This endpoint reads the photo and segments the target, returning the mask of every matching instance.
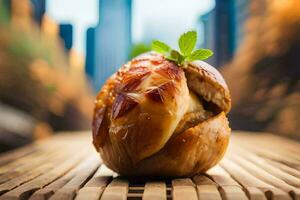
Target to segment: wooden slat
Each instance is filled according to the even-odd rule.
[[[197,194],[194,183],[193,183],[191,179],[187,178],[182,178],[184,179],[176,179],[172,180],[172,196],[174,200],[188,199],[191,200],[197,200]]]
[[[100,165],[98,157],[93,156],[89,159],[83,163],[82,169],[79,170],[74,178],[70,180],[67,184],[57,191],[55,193],[53,196],[51,196],[50,200],[58,200],[62,199],[67,200],[73,200],[75,196],[77,191],[81,188],[94,173]]]
[[[87,200],[85,199],[92,200],[98,200],[101,196],[105,188],[109,181],[111,181],[113,173],[112,171],[107,171],[107,170],[103,164],[98,170],[93,177],[84,187],[80,189],[78,193],[77,192],[76,200]]]
[[[41,160],[37,158],[42,158],[43,156],[46,152],[38,151],[39,152],[34,152],[31,154],[25,155],[25,156],[21,158],[11,162],[6,165],[0,167],[0,171],[1,177],[12,171],[18,170],[19,168],[23,168],[27,167],[28,163],[30,165],[31,163],[27,161],[29,161],[33,160],[33,161],[37,159],[39,160]]]
[[[32,200],[61,199],[67,200],[71,199],[80,200],[87,199],[91,200],[106,199],[142,199],[146,200],[159,199],[230,199],[253,199],[257,200],[274,199],[300,199],[299,191],[300,183],[300,147],[299,143],[273,135],[263,133],[259,135],[248,133],[234,132],[229,147],[224,159],[219,164],[204,174],[199,174],[191,178],[169,179],[156,179],[152,180],[146,177],[130,178],[118,177],[116,173],[101,164],[100,158],[92,147],[90,134],[79,133],[73,134],[62,134],[14,151],[9,154],[0,155],[0,200],[13,199],[28,199]]]
[[[284,139],[284,137],[280,143],[279,143],[277,139],[277,137],[264,134],[257,136],[257,138],[253,138],[253,136],[249,138],[249,136],[248,135],[248,140],[253,142],[257,144],[258,145],[265,147],[264,148],[281,155],[284,156],[291,158],[299,162],[300,164],[300,159],[299,155],[300,153],[299,149],[297,152],[294,148],[291,148],[293,143],[291,142],[286,142]],[[274,148],[274,145],[280,145],[280,148]],[[247,134],[244,134],[243,137],[247,136]]]
[[[65,175],[64,175],[54,182],[53,182],[45,187],[35,192],[30,198],[30,200],[45,200],[50,198],[55,192],[61,188],[73,178],[82,167],[83,166],[79,165],[78,166],[74,168]]]
[[[267,133],[258,133],[256,134],[244,132],[241,134],[239,134],[237,138],[244,138],[249,139],[256,142],[261,143],[268,146],[269,148],[274,149],[274,145],[275,146],[279,145],[280,148],[277,149],[281,151],[283,150],[287,150],[287,151],[295,153],[296,155],[300,154],[299,143],[283,137],[281,137]]]
[[[277,169],[281,169],[283,171],[287,172],[289,174],[298,178],[300,178],[300,171],[289,166],[288,166],[285,164],[275,161],[268,159],[264,159],[273,166],[279,168]]]
[[[255,187],[247,187],[246,188],[245,187],[246,193],[249,199],[254,200],[265,200],[267,199],[263,191]]]
[[[220,200],[222,199],[218,189],[215,185],[197,185],[198,198],[200,199],[211,200]]]
[[[32,157],[28,157],[22,163],[18,162],[14,163],[15,166],[8,165],[9,168],[6,168],[6,172],[3,172],[0,176],[0,183],[3,183],[15,178],[18,178],[31,170],[45,163],[55,156],[57,156],[57,154],[48,152],[50,153],[48,155],[45,153],[39,154]],[[46,154],[47,156],[44,155]]]
[[[300,179],[285,172],[273,165],[269,164],[269,161],[265,160],[254,154],[248,151],[247,151],[240,148],[236,150],[238,150],[238,154],[236,155],[231,156],[231,159],[236,162],[241,160],[242,161],[247,162],[245,163],[250,162],[254,164],[258,167],[264,170],[268,173],[278,178],[291,185],[297,187],[295,188],[300,188]]]
[[[288,164],[290,166],[300,166],[300,161],[296,159],[291,158],[284,153],[283,153],[282,149],[278,148],[278,149],[271,146],[271,148],[266,142],[262,144],[258,145],[260,140],[258,138],[257,140],[249,139],[249,135],[248,137],[243,139],[243,137],[242,135],[238,135],[238,137],[235,137],[234,140],[235,141],[235,145],[239,145],[243,148],[255,153],[260,156],[264,157],[284,163]]]
[[[243,192],[242,187],[242,186],[233,179],[232,179],[231,175],[226,172],[225,170],[218,166],[216,166],[208,172],[209,176],[220,186],[219,190],[221,193],[222,198],[229,199],[238,199],[238,197],[241,199],[247,199],[246,194]]]
[[[18,150],[14,150],[1,154],[0,155],[0,166],[6,164],[10,162],[18,159],[19,158],[23,157],[36,151],[37,149],[35,145],[33,144],[17,149]]]
[[[101,197],[101,200],[123,200],[127,199],[128,187],[129,184],[128,181],[120,178],[116,178],[107,186],[103,193]]]
[[[211,179],[205,175],[203,174],[198,174],[200,175],[196,175],[192,177],[193,181],[196,185],[213,185],[218,186],[218,184]]]
[[[219,186],[213,181],[211,179],[204,175],[197,175],[193,177],[193,180],[194,182],[197,186],[198,199],[217,200],[218,200],[222,199],[218,189]]]
[[[233,186],[242,187],[233,179],[232,179],[231,175],[228,173],[222,168],[218,165],[208,171],[207,174],[220,186]]]
[[[221,166],[225,168],[238,182],[242,184],[244,188],[248,191],[249,196],[252,197],[257,196],[257,193],[253,194],[252,195],[252,190],[248,190],[248,188],[256,188],[254,187],[261,189],[264,193],[268,193],[269,197],[271,193],[274,198],[279,199],[289,199],[289,195],[286,193],[268,184],[257,178],[238,165],[227,159],[225,159],[221,161]],[[259,197],[262,198],[264,197]]]
[[[143,200],[165,200],[167,199],[166,190],[166,184],[163,182],[147,182],[145,186],[145,189],[143,195]]]
[[[21,174],[23,174],[41,164],[50,159],[50,161],[54,154],[55,155],[62,156],[60,155],[65,154],[71,150],[72,150],[72,148],[68,148],[68,146],[75,145],[79,142],[78,141],[73,144],[67,143],[65,143],[61,141],[56,141],[52,139],[48,140],[48,142],[42,141],[29,146],[30,147],[36,150],[30,154],[26,154],[25,156],[11,162],[4,166],[0,166],[0,183],[5,182],[13,178],[17,177]],[[23,148],[19,150],[23,152]],[[65,149],[62,152],[61,149]],[[17,152],[13,153],[17,155]]]
[[[288,184],[283,180],[276,177],[264,170],[259,167],[251,162],[247,161],[247,160],[240,157],[238,158],[240,159],[235,159],[234,161],[239,164],[248,171],[253,174],[261,180],[274,186],[275,187],[280,189],[292,195],[294,199],[295,198],[300,198],[300,191],[296,188]]]
[[[220,189],[221,195],[223,199],[238,200],[246,200],[248,199],[246,195],[243,190],[239,187],[235,186],[222,186]]]
[[[61,162],[65,159],[65,155],[64,154],[60,154],[50,161],[53,161],[51,162],[45,162],[44,160],[44,163],[28,172],[23,174],[18,177],[16,177],[0,185],[0,194],[2,194],[11,190],[43,174],[56,167],[57,165],[57,163]],[[48,157],[46,153],[44,157]],[[49,160],[51,157],[52,156],[49,156]]]
[[[76,165],[83,157],[85,153],[84,152],[82,153],[78,153],[76,156],[72,157],[60,165],[44,174],[29,182],[24,184],[13,190],[6,193],[2,196],[0,198],[1,200],[8,199],[27,199],[32,193],[57,179],[68,171]]]

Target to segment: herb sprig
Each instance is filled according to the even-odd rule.
[[[204,60],[208,58],[213,55],[212,51],[208,49],[198,49],[194,50],[197,40],[197,32],[195,31],[188,31],[180,36],[179,41],[178,39],[178,44],[180,51],[173,49],[168,45],[158,40],[154,40],[152,43],[152,50],[164,55],[166,59],[171,60],[175,62],[180,66],[184,66],[186,62],[190,62],[196,60]]]

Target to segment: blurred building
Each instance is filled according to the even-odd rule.
[[[39,25],[34,27],[41,27],[42,25],[43,18],[45,14],[46,10],[46,0],[21,0],[23,1],[15,0],[2,0],[9,13],[11,22],[17,26],[28,27],[32,26],[33,25]]]
[[[99,24],[96,28],[95,33],[95,55],[97,55],[95,58],[95,63],[94,67],[95,71],[95,90],[99,89],[108,77],[116,71],[127,59],[130,51],[131,45],[131,26],[132,0],[100,0],[99,9]],[[88,57],[91,55],[87,55]]]
[[[46,9],[46,0],[31,0],[31,1],[33,8],[33,17],[37,24],[41,25],[43,16],[44,16]]]
[[[203,25],[204,33],[204,40],[202,46],[205,48],[211,48],[214,52],[214,56],[209,59],[210,63],[215,66],[221,66],[230,61],[233,57],[234,53],[239,45],[244,35],[243,30],[243,25],[248,16],[249,0],[216,0],[215,8],[207,13],[200,16],[198,22],[199,26]]]
[[[88,76],[92,81],[95,75],[95,28],[91,27],[90,29],[89,27],[86,33],[86,50],[85,67],[85,71]]]
[[[241,44],[243,39],[244,39],[245,32],[244,30],[245,24],[249,17],[250,17],[249,10],[251,9],[249,9],[251,1],[249,0],[236,0],[234,6],[234,47],[234,51],[236,51]]]
[[[30,30],[31,26],[35,23],[34,22],[32,19],[32,12],[33,8],[30,0],[21,0],[23,1],[15,0],[11,0],[9,3],[10,15],[10,19],[12,23],[13,26],[19,27],[24,29],[25,30]]]
[[[72,51],[68,55],[64,53],[64,45],[69,49],[72,45],[72,29],[69,24],[60,26],[45,14],[45,1],[21,0],[0,0],[0,95],[0,151],[2,151],[22,145],[31,141],[36,138],[41,138],[52,133],[52,131],[75,129],[87,129],[90,125],[89,121],[92,114],[92,97],[89,88],[86,83],[84,74],[80,67],[83,66],[83,56]],[[61,36],[65,40],[65,45],[60,41]]]
[[[63,42],[66,52],[69,52],[71,49],[73,45],[73,26],[70,24],[60,24],[59,27],[59,35],[61,38]]]

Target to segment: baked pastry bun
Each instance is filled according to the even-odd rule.
[[[230,130],[226,116],[231,106],[230,94],[225,81],[217,70],[206,63],[201,61],[190,62],[185,68],[180,67],[175,63],[165,59],[162,55],[150,52],[135,58],[123,66],[106,81],[96,98],[93,122],[93,143],[96,149],[101,155],[103,161],[108,167],[122,175],[170,176],[175,177],[190,176],[207,170],[216,164],[223,156],[229,142]]]

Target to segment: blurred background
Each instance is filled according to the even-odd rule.
[[[265,131],[297,139],[300,138],[300,60],[300,0],[148,0],[0,0],[0,151],[12,149],[39,139],[49,137],[57,131],[70,130],[86,130],[90,128],[94,97],[106,79],[124,63],[133,57],[150,49],[150,44],[153,39],[159,39],[175,47],[179,36],[186,31],[195,29],[198,33],[198,47],[213,49],[215,55],[206,61],[219,69],[225,77],[231,91],[233,102],[233,107],[229,117],[232,129],[256,131]]]

